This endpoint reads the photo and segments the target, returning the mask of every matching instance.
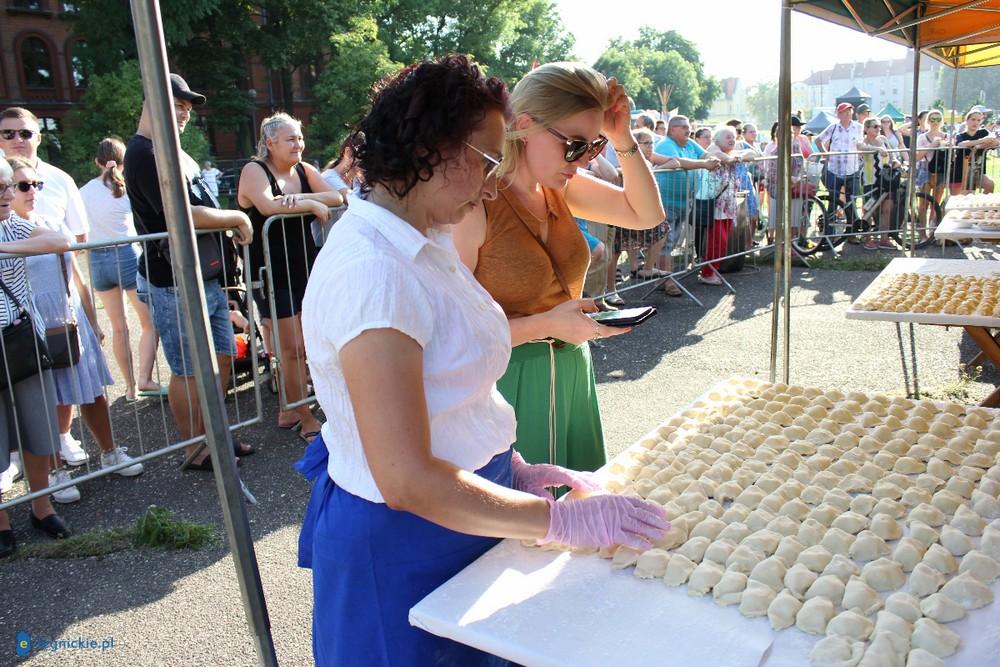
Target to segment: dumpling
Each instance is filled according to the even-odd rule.
[[[844,636],[832,634],[816,642],[809,654],[809,663],[811,667],[855,667],[861,659],[865,648],[864,642],[853,640]]]
[[[992,584],[1000,575],[1000,564],[993,559],[978,550],[973,550],[966,554],[961,560],[959,569],[959,573],[963,574],[968,573],[973,577],[986,584]]]
[[[809,634],[821,635],[825,633],[828,624],[835,614],[835,606],[831,601],[823,597],[814,597],[803,604],[796,616],[796,627]]]
[[[958,561],[944,547],[939,544],[933,544],[928,549],[924,556],[922,562],[929,565],[943,574],[951,574],[957,571],[958,567]]]
[[[960,604],[942,593],[934,593],[920,602],[920,609],[923,615],[940,623],[946,623],[958,620],[964,617],[966,614],[965,608]]]
[[[890,555],[891,549],[883,538],[875,534],[873,531],[865,530],[860,533],[850,548],[849,555],[854,559],[863,562],[873,561],[878,558]]]
[[[906,508],[902,503],[897,500],[882,498],[876,504],[870,514],[873,517],[880,514],[885,514],[890,516],[895,519],[901,518],[906,513]]]
[[[706,537],[710,540],[715,540],[721,531],[725,528],[727,524],[719,519],[709,516],[690,531],[689,540],[699,537]]]
[[[676,549],[675,553],[684,555],[695,563],[699,563],[703,560],[705,552],[712,541],[707,537],[701,537],[692,537],[680,547]]]
[[[708,546],[705,552],[703,560],[710,560],[717,563],[724,564],[737,546],[732,542],[728,540],[716,540]]]
[[[841,579],[833,575],[824,575],[819,577],[809,588],[805,594],[805,599],[808,600],[817,597],[825,597],[837,606],[841,604],[845,590],[845,584]]]
[[[764,560],[765,556],[762,552],[758,551],[747,545],[740,545],[734,550],[726,561],[726,568],[731,569],[749,574],[757,564]]]
[[[937,592],[944,584],[945,580],[945,576],[926,563],[922,562],[915,567],[910,576],[909,581],[909,590],[912,594],[922,598]]]
[[[888,541],[899,539],[903,534],[902,526],[893,518],[885,514],[877,514],[871,520],[870,531],[882,539]]]
[[[739,544],[744,539],[751,533],[750,529],[742,522],[735,522],[728,525],[716,536],[715,540],[725,539],[729,540],[735,544]]]
[[[921,648],[940,658],[946,657],[955,653],[960,641],[959,635],[933,620],[928,618],[921,618],[914,625],[911,641],[913,648]]]
[[[776,556],[772,556],[763,560],[755,565],[749,576],[750,580],[763,583],[776,591],[781,589],[783,585],[783,580],[787,571],[787,566],[785,562],[782,558]]]
[[[823,546],[817,545],[803,550],[800,554],[796,562],[804,565],[814,572],[819,573],[827,566],[832,559],[833,554]]]
[[[725,570],[718,564],[711,561],[705,561],[697,566],[692,572],[689,578],[687,587],[688,595],[693,596],[702,596],[708,593],[723,577]]]
[[[940,536],[941,544],[951,553],[955,556],[963,556],[974,548],[972,541],[967,535],[959,530],[948,525],[941,527]]]
[[[828,530],[826,534],[820,542],[820,545],[825,548],[832,554],[838,554],[847,555],[856,539],[854,535],[837,527],[833,527]]]
[[[850,559],[840,554],[836,554],[821,574],[824,575],[833,575],[838,577],[846,584],[852,577],[859,576],[861,572],[861,568]]]
[[[959,604],[968,611],[980,608],[994,602],[994,595],[991,588],[967,572],[953,578],[945,584],[941,591],[945,595]]]
[[[908,622],[913,623],[921,617],[920,599],[909,593],[898,591],[889,596],[885,601],[885,609]]]
[[[739,610],[741,614],[748,618],[752,618],[766,615],[770,605],[776,596],[776,591],[768,586],[758,581],[748,580],[746,588],[742,594],[739,606]]]
[[[745,545],[766,555],[770,555],[774,553],[783,535],[771,530],[766,529],[759,530],[745,538],[740,545]]]
[[[862,578],[866,583],[879,592],[885,592],[900,588],[905,581],[905,575],[900,563],[886,558],[880,558],[865,565],[862,570]]]
[[[958,507],[964,504],[965,499],[961,496],[947,489],[943,489],[934,494],[931,504],[939,509],[946,514],[954,514]]]
[[[986,529],[978,547],[982,552],[996,560],[1000,561],[1000,530]]]
[[[868,495],[859,495],[851,499],[850,510],[862,515],[867,516],[871,515],[872,512],[877,503],[877,499],[875,497]]]
[[[739,571],[726,570],[722,577],[713,589],[713,595],[715,602],[721,606],[727,606],[739,603],[748,580],[747,575]]]
[[[635,549],[630,547],[622,546],[613,554],[611,568],[618,570],[627,568],[636,564],[638,559],[643,551]]]
[[[780,557],[787,563],[794,563],[800,554],[804,549],[804,547],[795,536],[788,535],[782,538],[774,555]]]
[[[884,632],[888,631],[908,640],[913,629],[913,625],[901,617],[888,610],[878,611],[875,627],[875,632]]]
[[[797,563],[788,569],[783,579],[784,587],[798,598],[803,598],[806,591],[817,579],[818,575],[801,563]]]
[[[866,641],[874,629],[874,623],[863,615],[853,610],[847,610],[839,614],[829,621],[826,630],[826,635],[837,635],[860,641]]]
[[[932,527],[937,527],[943,525],[946,519],[945,514],[939,509],[927,503],[921,503],[915,507],[911,511],[907,520],[909,524],[915,521],[920,521]]]
[[[865,615],[869,615],[879,609],[883,606],[883,600],[879,594],[859,577],[856,576],[847,581],[841,605],[846,609],[855,609]]]
[[[893,632],[876,630],[862,659],[858,664],[858,667],[898,667],[903,665],[910,646],[909,640]]]
[[[959,506],[951,523],[953,527],[970,536],[978,536],[982,535],[987,523],[975,512],[966,505]]]
[[[915,648],[909,651],[906,661],[906,667],[945,667],[945,663],[938,657],[921,648]]]
[[[923,546],[926,549],[939,540],[939,532],[922,521],[915,521],[910,523],[910,537],[920,542]]]
[[[684,555],[675,553],[671,556],[664,575],[663,580],[666,585],[674,587],[679,586],[685,583],[697,565]]]
[[[661,549],[654,548],[644,552],[637,558],[635,569],[633,572],[634,576],[643,579],[660,578],[664,576],[670,557],[669,553]]]
[[[767,613],[771,627],[775,630],[780,630],[792,626],[796,621],[797,615],[804,604],[787,590],[782,590],[771,602],[768,608]]]
[[[812,518],[808,518],[803,521],[798,531],[797,536],[798,541],[805,547],[811,547],[819,544],[826,531],[826,527],[818,521]]]

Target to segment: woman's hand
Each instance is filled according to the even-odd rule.
[[[299,194],[285,194],[280,197],[279,200],[281,206],[287,208],[291,208],[297,206],[299,202]]]
[[[511,460],[513,476],[513,488],[545,498],[553,499],[552,494],[548,491],[549,487],[567,486],[574,490],[587,492],[600,491],[601,487],[593,473],[567,469],[557,465],[547,464],[528,464],[519,453],[514,449]]]
[[[600,324],[585,314],[600,311],[592,299],[578,299],[565,302],[555,307],[546,313],[549,320],[546,330],[551,337],[573,345],[579,345],[587,341],[619,335],[630,331],[631,327],[611,327]]]
[[[316,218],[322,222],[325,223],[329,221],[331,215],[330,210],[325,204],[315,200],[309,200],[309,205]]]
[[[604,110],[603,132],[619,150],[628,150],[634,142],[630,127],[630,112],[628,99],[623,88],[614,77],[607,81],[609,106]]]

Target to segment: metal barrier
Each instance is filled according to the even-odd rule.
[[[275,286],[279,283],[283,291],[292,292],[288,296],[293,302],[292,311],[296,310],[294,302],[301,299],[316,255],[335,221],[348,209],[345,205],[331,210],[331,220],[323,224],[309,216],[296,214],[271,216],[264,223],[259,241],[263,247],[264,266],[252,267],[248,274],[257,278],[250,285],[255,288],[262,288],[266,295],[269,314],[279,312]],[[315,395],[308,389],[308,373],[299,317],[297,312],[293,324],[293,340],[282,343],[282,334],[274,319],[269,317],[270,347],[268,352],[272,357],[272,388],[278,391],[280,410],[290,410],[315,403]],[[280,230],[280,242],[272,238],[272,230],[277,225]],[[295,347],[292,351],[294,359],[287,359],[289,342]],[[272,245],[279,247],[283,255],[275,256]]]
[[[76,430],[80,442],[95,441],[103,451],[103,445],[119,447],[125,444],[120,436],[124,419],[134,421],[137,443],[129,443],[130,460],[106,467],[94,466],[90,455],[82,465],[85,472],[64,482],[24,493],[0,502],[1,510],[108,475],[124,468],[160,457],[193,445],[204,445],[207,437],[203,434],[176,442],[170,442],[166,397],[161,395],[144,404],[138,400],[122,408],[110,409],[118,394],[117,384],[113,384],[114,391],[104,391],[111,442],[98,443],[99,436],[85,433],[80,405],[74,404]],[[227,395],[231,397],[228,424],[230,432],[261,422],[262,413],[261,384],[256,325],[251,311],[246,312],[246,356],[249,364],[238,368],[235,362],[230,369]],[[112,250],[116,258],[120,248],[159,243],[167,239],[166,232],[120,239],[70,245],[70,253],[97,250]],[[96,333],[109,324],[107,313],[104,321],[89,322],[88,316],[77,307],[76,319],[85,318]],[[57,263],[62,256],[50,254],[33,255],[0,253],[0,259],[35,257],[49,257]],[[10,451],[19,453],[22,464],[25,460],[21,430],[16,423],[17,439]],[[157,422],[162,430],[163,442],[159,444],[150,441],[151,425]],[[43,410],[55,412],[57,397],[43,394]],[[88,293],[77,298],[96,304],[92,281],[87,281]],[[155,399],[160,412],[158,420],[144,413]],[[223,252],[223,275],[233,275],[231,260]],[[126,284],[119,261],[115,261],[118,286]],[[155,380],[162,380],[160,359],[155,359],[153,369]],[[79,374],[67,369],[76,383],[76,394],[82,397]],[[249,249],[245,245],[242,249],[242,264],[249,267]],[[199,398],[187,394],[189,413]],[[99,346],[96,351],[101,365],[107,362]],[[61,468],[57,446],[57,453],[53,455],[54,468]],[[7,398],[16,405],[17,395],[8,390]],[[128,356],[130,366],[135,350],[129,345]],[[175,315],[178,328],[182,327],[179,310]],[[249,380],[240,383],[239,378],[248,372]],[[58,431],[50,435],[58,446]],[[253,498],[244,485],[244,494],[253,502]],[[143,256],[148,274],[148,256],[144,251]],[[34,291],[29,280],[28,286],[34,302]],[[84,348],[80,354],[96,354]],[[217,232],[199,231],[199,235]],[[53,416],[49,424],[57,423]]]

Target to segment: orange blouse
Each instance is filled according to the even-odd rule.
[[[590,259],[589,248],[561,191],[543,188],[548,215],[547,254],[541,243],[540,229],[541,221],[532,214],[509,191],[499,190],[496,200],[485,202],[487,221],[486,239],[479,251],[475,277],[502,307],[509,319],[542,313],[572,298],[580,298]],[[569,291],[564,290],[553,266],[554,261]]]

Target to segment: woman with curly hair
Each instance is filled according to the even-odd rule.
[[[657,226],[665,217],[656,182],[631,133],[628,100],[621,85],[578,63],[550,63],[532,70],[519,81],[512,92],[513,120],[506,139],[497,198],[474,207],[455,233],[457,250],[478,280],[502,306],[510,324],[513,348],[510,365],[497,387],[516,410],[518,447],[528,461],[556,463],[575,469],[594,470],[604,464],[606,456],[588,341],[628,332],[627,328],[614,328],[598,324],[586,314],[597,311],[594,301],[580,298],[589,260],[588,248],[575,223],[575,217],[640,231]],[[624,187],[610,184],[581,171],[610,141],[620,159]]]
[[[371,110],[356,129],[355,151],[368,196],[356,200],[332,230],[315,263],[303,303],[303,328],[316,395],[329,420],[297,466],[314,483],[299,542],[299,564],[314,571],[313,651],[317,665],[489,665],[500,660],[408,625],[408,609],[504,537],[589,546],[628,544],[643,548],[669,527],[661,508],[636,498],[599,494],[578,501],[554,503],[545,487],[563,485],[595,490],[589,477],[554,466],[529,466],[511,447],[515,434],[514,412],[495,389],[510,357],[510,332],[504,312],[461,263],[447,230],[496,193],[496,169],[502,164],[508,97],[502,81],[486,77],[463,55],[411,66],[377,85]]]

